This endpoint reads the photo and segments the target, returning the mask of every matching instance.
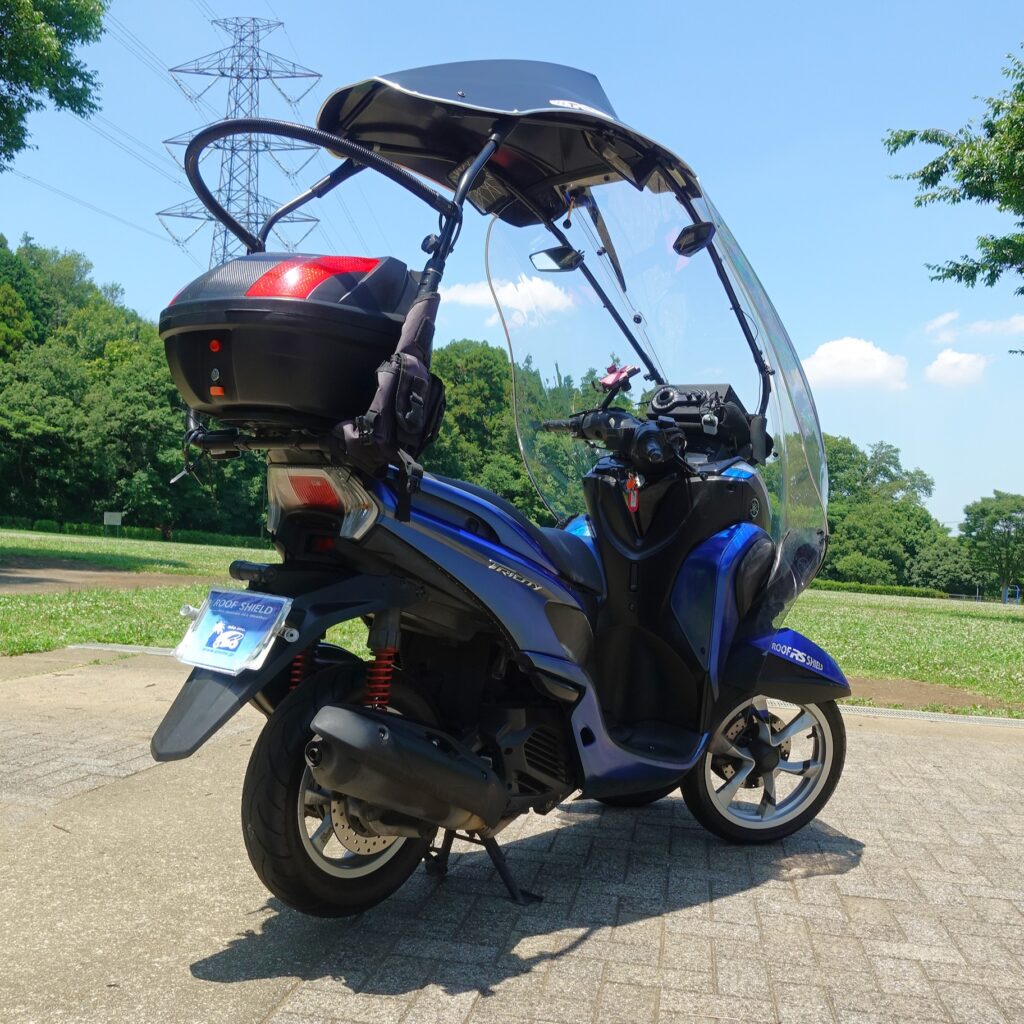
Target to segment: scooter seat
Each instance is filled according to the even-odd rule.
[[[592,549],[583,538],[560,529],[539,527],[532,522],[518,509],[504,498],[478,485],[435,474],[434,478],[449,486],[457,488],[487,502],[516,523],[520,530],[528,536],[564,578],[595,593],[602,593],[604,589],[604,579],[601,567]]]
[[[592,549],[583,538],[561,529],[549,528],[539,528],[546,541],[545,550],[562,575],[581,586],[596,593],[602,593],[604,589],[603,573]]]

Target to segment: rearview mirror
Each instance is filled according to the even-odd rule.
[[[673,244],[673,249],[681,256],[690,257],[708,246],[715,235],[715,224],[708,222],[699,222],[687,226],[680,233]]]
[[[542,272],[563,272],[577,269],[583,261],[583,255],[571,246],[566,245],[552,248],[531,254],[530,259],[535,269]]]

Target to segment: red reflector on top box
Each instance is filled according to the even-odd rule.
[[[260,277],[246,292],[247,297],[281,297],[305,299],[321,283],[331,277],[346,273],[367,274],[379,265],[380,259],[361,257],[323,256],[310,259],[293,259],[281,263]]]

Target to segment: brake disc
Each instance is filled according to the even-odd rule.
[[[744,744],[736,742],[750,727],[746,713],[740,713],[722,735],[731,744],[742,748]],[[735,764],[728,758],[720,755],[712,758],[712,770],[726,781],[732,780],[736,772]],[[769,712],[768,725],[772,734],[779,733],[787,724],[776,715]],[[741,788],[757,788],[762,784],[761,775],[756,772],[751,772],[743,783]],[[791,739],[787,739],[779,747],[780,759],[789,760],[792,743]]]
[[[365,856],[379,853],[391,846],[399,837],[395,836],[373,836],[361,834],[350,823],[346,814],[345,800],[336,796],[331,803],[331,812],[334,835],[342,846],[350,852],[358,855]]]

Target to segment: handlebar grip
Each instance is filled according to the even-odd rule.
[[[665,450],[660,442],[657,438],[650,438],[643,447],[643,455],[650,463],[655,464],[664,462],[666,458]]]
[[[554,432],[571,432],[574,426],[573,421],[566,419],[561,419],[557,420],[546,420],[541,423],[541,429],[545,431]]]

